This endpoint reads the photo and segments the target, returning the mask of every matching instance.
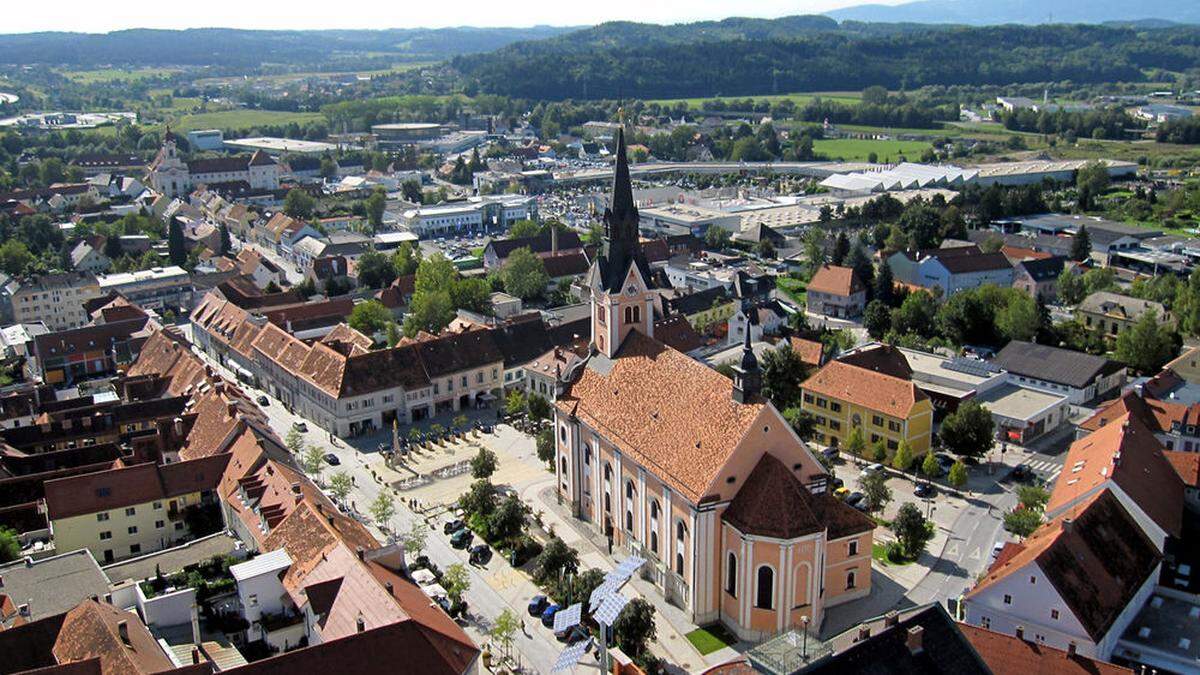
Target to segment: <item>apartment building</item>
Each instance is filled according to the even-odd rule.
[[[20,280],[7,296],[12,308],[13,322],[18,323],[42,322],[52,331],[76,328],[88,322],[91,318],[83,306],[87,301],[100,297],[103,293],[95,276],[84,271],[41,275]]]
[[[854,428],[861,427],[868,443],[884,442],[889,452],[894,452],[905,441],[916,453],[923,453],[930,448],[933,422],[933,406],[928,396],[911,380],[833,360],[802,384],[802,410],[814,416],[816,423],[815,441],[837,448],[845,444]]]

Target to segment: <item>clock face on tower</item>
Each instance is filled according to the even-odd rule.
[[[636,295],[637,291],[637,287],[631,284],[626,289],[626,294],[630,296]]]

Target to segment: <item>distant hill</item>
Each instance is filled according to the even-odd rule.
[[[386,56],[405,61],[446,59],[457,55],[491,51],[518,41],[553,37],[578,29],[574,27],[537,26],[529,28],[471,28],[359,30],[267,31],[216,28],[180,30],[133,29],[100,34],[53,32],[18,34],[0,34],[0,63],[31,64],[36,63],[85,67],[111,64],[144,66],[195,65],[254,67],[264,63],[315,64],[368,55],[373,58]]]
[[[754,95],[791,92],[859,90],[870,85],[909,89],[929,85],[997,85],[1066,81],[1092,83],[1144,80],[1149,69],[1184,70],[1200,66],[1200,26],[1163,27],[1075,25],[969,27],[960,25],[881,24],[846,21],[839,25],[828,17],[798,16],[772,20],[742,19],[663,26],[620,22],[608,23],[543,40],[517,42],[491,53],[456,56],[452,63],[470,87],[483,92],[538,99],[665,98]]]
[[[1200,3],[1195,0],[1161,0],[1149,3],[1131,3],[1126,0],[919,0],[899,5],[864,4],[827,12],[827,15],[840,21],[885,22],[905,22],[937,24],[996,25],[1001,24],[1084,23],[1093,24],[1110,22],[1137,23],[1145,19],[1155,19],[1178,23],[1200,24]]]

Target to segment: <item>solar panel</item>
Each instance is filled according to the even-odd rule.
[[[620,613],[628,602],[629,599],[619,593],[613,593],[605,598],[598,610],[594,613],[594,618],[598,623],[609,626],[613,625]]]
[[[589,639],[568,647],[561,652],[552,669],[551,672],[559,672],[573,668],[590,648],[593,640]]]
[[[579,624],[581,620],[582,607],[582,603],[577,603],[565,609],[558,612],[554,615],[553,629],[555,633],[565,630]]]
[[[605,598],[618,590],[620,584],[613,580],[606,580],[591,593],[589,600],[589,606],[594,613]]]
[[[984,377],[999,371],[993,365],[985,361],[970,358],[958,357],[942,363],[942,367],[949,370],[979,377]]]
[[[621,562],[616,571],[626,578],[630,577],[637,572],[646,561],[645,559],[635,556],[630,556]]]

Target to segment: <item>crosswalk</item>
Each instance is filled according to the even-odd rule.
[[[1021,464],[1028,467],[1047,483],[1053,483],[1062,470],[1062,465],[1049,460],[1027,460]]]

